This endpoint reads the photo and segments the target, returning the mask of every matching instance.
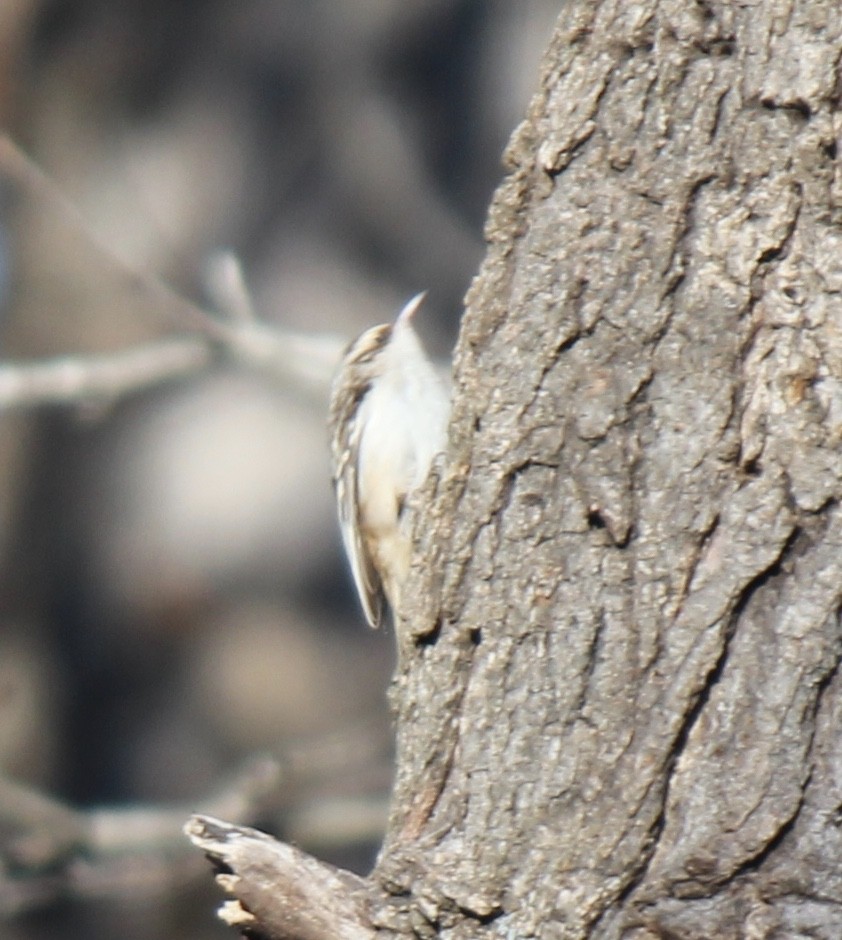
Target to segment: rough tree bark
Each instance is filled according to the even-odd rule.
[[[839,158],[842,16],[835,1],[783,0],[734,4],[709,0],[568,0],[546,59],[542,90],[508,148],[509,176],[496,194],[488,223],[489,254],[470,293],[455,362],[455,409],[446,464],[429,484],[404,627],[412,634],[395,688],[399,765],[388,837],[366,889],[370,925],[402,936],[586,938],[838,937],[842,935],[842,679],[839,675],[842,584],[842,190]]]

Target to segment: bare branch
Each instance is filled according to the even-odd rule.
[[[248,929],[262,935],[300,940],[371,940],[375,933],[366,913],[367,882],[355,875],[320,862],[293,847],[277,841],[259,831],[234,825],[206,816],[193,816],[183,830],[195,845],[203,850],[212,862],[225,870],[216,876],[220,886],[235,899],[224,903],[218,915],[229,925]]]
[[[321,403],[344,341],[333,335],[314,336],[283,331],[258,323],[229,326],[220,322],[205,332],[217,334],[212,338],[197,336],[166,339],[110,354],[91,356],[68,356],[42,361],[0,364],[0,410],[48,405],[77,405],[94,401],[111,403],[122,397],[174,380],[201,373],[209,367],[221,350],[246,367],[264,373],[301,396]]]
[[[260,323],[251,323],[231,325],[218,322],[215,328],[215,337],[233,357],[246,366],[266,373],[286,386],[310,397],[317,395],[321,405],[342,350],[347,340],[334,334],[309,334],[283,330]]]
[[[86,850],[96,855],[123,853],[130,851],[154,851],[166,846],[168,849],[181,844],[181,828],[190,810],[181,804],[165,808],[154,806],[134,806],[95,810],[88,814]],[[201,805],[209,812],[220,813],[238,820],[252,820],[277,793],[282,779],[281,768],[277,762],[268,758],[259,758],[250,762],[216,793],[201,801]]]
[[[172,336],[132,349],[93,356],[69,356],[42,362],[0,364],[0,409],[50,404],[74,404],[96,400],[109,402],[128,394],[206,370],[220,351],[247,368],[262,371],[293,392],[322,403],[334,369],[346,340],[333,334],[313,335],[288,331],[256,321],[251,300],[238,259],[227,252],[210,261],[209,288],[220,311],[217,316],[182,297],[160,279],[131,267],[98,238],[75,205],[64,196],[58,186],[5,135],[0,134],[0,171],[69,224],[96,248],[106,264],[122,278],[128,291],[145,293],[179,331],[189,331],[189,336]]]
[[[236,254],[231,251],[221,251],[212,255],[206,263],[205,280],[206,287],[218,311],[233,322],[254,322],[256,318],[253,301],[247,285],[241,263]]]
[[[92,897],[139,891],[171,892],[197,874],[182,835],[182,825],[196,803],[163,807],[138,805],[115,809],[78,810],[42,793],[0,777],[0,833],[4,833],[0,849],[0,915],[21,911],[63,894]],[[199,802],[202,807],[241,820],[254,819],[276,800],[281,781],[280,765],[269,758],[259,758],[248,763],[220,791]]]
[[[200,372],[207,368],[213,357],[213,348],[202,338],[183,337],[165,340],[106,355],[90,356],[66,356],[48,360],[22,363],[8,363],[0,365],[0,409],[22,408],[48,404],[72,405],[94,401],[111,403],[127,394]]]

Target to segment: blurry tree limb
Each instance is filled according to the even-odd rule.
[[[268,325],[255,319],[253,306],[239,262],[231,253],[223,253],[210,260],[205,278],[218,310],[209,312],[179,295],[156,276],[136,270],[115,255],[111,248],[96,236],[80,212],[51,179],[5,135],[0,135],[0,173],[45,206],[45,210],[58,215],[95,247],[105,263],[117,272],[127,292],[145,295],[178,335],[168,335],[141,346],[104,354],[63,356],[55,359],[21,363],[0,361],[0,409],[110,401],[171,381],[204,372],[221,359],[268,375],[285,389],[323,406],[332,374],[346,339],[332,334],[310,334]]]
[[[0,362],[0,409],[6,410],[46,405],[75,405],[89,403],[111,403],[130,393],[134,393],[206,370],[214,359],[214,349],[203,339],[186,337],[164,340],[116,353],[93,356],[67,356],[49,360],[39,360],[23,363]]]
[[[226,360],[267,375],[288,391],[320,404],[324,401],[328,384],[344,341],[337,337],[287,332],[259,323],[227,324],[208,320],[202,328],[205,335],[173,337],[112,353],[92,356],[76,355],[22,363],[0,362],[0,410],[50,405],[109,404],[123,397],[208,371],[215,362]]]
[[[214,302],[215,308],[229,320],[235,322],[247,322],[256,320],[253,299],[247,285],[241,263],[236,255],[229,251],[221,251],[209,258],[206,265],[205,280],[208,291]]]
[[[117,808],[97,808],[82,810],[0,776],[0,915],[15,912],[59,895],[100,896],[143,886],[147,889],[172,890],[184,880],[178,872],[196,873],[181,833],[185,818],[199,805],[209,811],[244,822],[258,818],[278,802],[283,779],[280,764],[265,757],[251,761],[214,794],[188,805],[156,806],[133,805]]]
[[[189,804],[79,808],[0,775],[0,918],[64,897],[81,898],[170,894],[195,881],[205,869],[183,838],[184,821],[196,810],[239,823],[281,817],[292,838],[328,851],[346,850],[349,845],[376,844],[382,836],[386,820],[384,794],[391,776],[391,747],[386,723],[361,722],[330,734],[290,743],[277,760],[258,757],[245,765],[213,793]]]

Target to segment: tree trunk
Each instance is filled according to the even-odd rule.
[[[497,193],[488,219],[488,257],[470,293],[455,362],[455,407],[448,458],[428,487],[403,627],[404,653],[395,689],[399,763],[389,833],[369,887],[371,924],[406,937],[703,938],[842,936],[842,681],[838,675],[842,589],[842,227],[838,138],[842,17],[835,2],[788,0],[733,4],[708,0],[567,0],[547,57],[541,91],[507,151],[510,174]]]
[[[840,654],[842,442],[842,193],[837,148],[842,17],[837,4],[812,0],[738,4],[668,0],[634,3],[569,0],[545,63],[543,88],[507,151],[510,175],[495,197],[488,225],[489,255],[469,295],[455,367],[455,410],[448,461],[420,530],[410,626],[416,646],[405,658],[397,687],[399,767],[388,839],[375,875],[406,909],[453,936],[478,936],[478,925],[495,921],[494,934],[515,937],[842,937],[842,688],[837,672]]]

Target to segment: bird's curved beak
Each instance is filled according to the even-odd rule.
[[[395,324],[410,324],[415,313],[426,298],[428,291],[424,290],[416,295],[410,300],[406,304],[399,313]]]

